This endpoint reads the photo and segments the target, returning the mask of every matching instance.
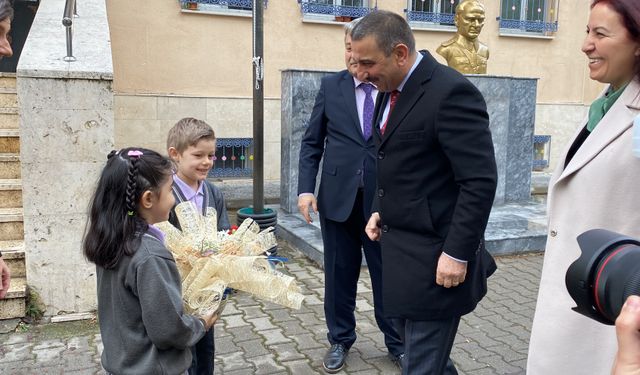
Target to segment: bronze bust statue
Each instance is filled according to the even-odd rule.
[[[483,4],[476,0],[463,0],[456,8],[454,20],[457,28],[457,32],[455,36],[439,46],[436,52],[445,58],[449,66],[464,74],[486,74],[489,55],[488,47],[479,41],[478,37],[484,25],[485,17],[485,9]]]

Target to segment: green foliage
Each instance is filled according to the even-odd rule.
[[[44,306],[38,294],[32,289],[28,289],[27,299],[25,306],[25,316],[29,318],[34,321],[40,320],[44,314],[45,311]]]

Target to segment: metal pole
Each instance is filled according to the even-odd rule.
[[[263,60],[263,0],[253,0],[253,83],[253,133],[254,149],[253,172],[253,209],[254,213],[259,214],[264,212],[264,170],[263,166],[264,158],[263,142],[264,134],[264,96],[263,73],[264,69]]]

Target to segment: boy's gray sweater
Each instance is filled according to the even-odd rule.
[[[148,233],[142,236],[140,245],[134,255],[122,257],[115,269],[97,268],[98,311],[100,328],[104,349],[102,356],[102,364],[107,372],[118,375],[139,374],[158,374],[177,375],[185,372],[191,364],[191,347],[204,335],[205,331],[202,321],[194,316],[185,314],[183,308],[180,277],[173,257],[160,240]]]

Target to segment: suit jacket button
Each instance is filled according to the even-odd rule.
[[[378,191],[378,195],[379,197],[383,197],[385,193],[383,189],[379,189]]]
[[[356,172],[357,175],[361,175],[362,174],[362,170],[360,169],[359,168]]]
[[[378,159],[382,160],[383,158],[384,160],[385,155],[386,154],[382,151],[379,151],[378,154]]]
[[[383,225],[382,227],[382,231],[385,233],[387,233],[389,231],[389,227],[387,225]]]
[[[550,233],[551,237],[556,237],[557,235],[557,231],[555,230],[551,230]]]

